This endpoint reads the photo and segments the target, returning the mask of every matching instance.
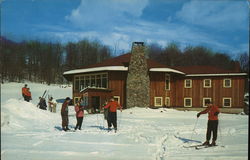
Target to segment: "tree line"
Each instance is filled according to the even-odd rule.
[[[27,80],[32,82],[47,83],[47,84],[56,83],[61,84],[66,82],[62,75],[64,71],[79,68],[100,62],[104,60],[112,57],[112,52],[109,46],[104,45],[97,41],[84,40],[77,42],[69,42],[66,44],[46,42],[36,41],[26,41],[18,43],[8,40],[2,36],[0,39],[1,44],[0,47],[0,70],[1,82],[7,81],[14,82],[22,82]],[[234,69],[239,63],[241,71],[249,73],[249,55],[246,53],[239,54],[237,59],[232,59],[228,54],[216,52],[202,46],[198,46],[194,47],[190,46],[182,50],[180,48],[176,43],[170,43],[164,48],[156,44],[147,44],[147,53],[150,58],[168,66],[179,66],[202,65],[211,65],[226,69]]]
[[[151,44],[147,47],[149,57],[161,63],[171,67],[178,66],[191,66],[198,65],[196,66],[205,65],[213,66],[229,70],[233,70],[238,66],[240,70],[240,71],[249,73],[249,55],[246,53],[239,53],[236,59],[231,58],[228,54],[224,53],[216,52],[208,48],[201,46],[188,46],[182,50],[180,48],[177,43],[172,43],[168,44],[165,48],[163,48],[157,44]]]
[[[56,43],[52,43],[36,41],[27,41],[19,43],[16,43],[5,38],[1,36],[0,57],[0,68],[1,82],[4,83],[4,81],[17,82],[22,82],[26,80],[33,82],[45,83],[49,84],[54,83],[65,83],[66,81],[61,74],[65,71],[82,67],[92,64],[100,62],[106,59],[111,57],[111,53],[110,48],[96,41],[83,40],[75,43],[71,42],[66,44]]]

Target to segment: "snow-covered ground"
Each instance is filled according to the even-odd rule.
[[[103,114],[86,114],[83,123],[82,131],[70,132],[59,131],[54,127],[61,126],[61,121],[60,112],[61,104],[58,104],[57,113],[51,113],[37,108],[38,98],[42,94],[45,89],[49,89],[49,93],[58,100],[72,95],[71,87],[63,88],[55,85],[49,86],[41,84],[28,84],[31,89],[33,99],[30,103],[24,102],[21,98],[21,89],[24,84],[13,83],[1,84],[1,159],[6,160],[76,160],[80,159],[97,160],[198,160],[244,160],[248,159],[248,116],[244,115],[226,114],[220,114],[219,118],[218,147],[214,147],[198,150],[191,148],[182,147],[198,143],[194,141],[204,141],[205,137],[207,121],[207,115],[202,115],[198,120],[196,117],[197,112],[191,111],[187,112],[170,109],[156,109],[136,108],[128,109],[118,113],[118,133],[106,132],[107,125],[103,118]],[[70,110],[69,123],[71,128],[75,127],[76,121],[74,114],[73,106],[70,106]]]

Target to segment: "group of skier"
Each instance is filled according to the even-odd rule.
[[[121,113],[122,111],[122,106],[113,98],[111,98],[109,102],[107,101],[105,102],[103,106],[104,112],[104,119],[106,119],[108,124],[108,130],[110,131],[112,126],[113,126],[116,133],[117,129],[117,109],[120,109]],[[62,130],[66,131],[70,130],[68,126],[69,122],[68,115],[68,106],[71,100],[69,97],[67,97],[62,105],[61,111],[62,123]],[[75,130],[79,129],[80,131],[82,125],[84,114],[84,107],[82,103],[82,97],[80,100],[76,102],[75,107],[76,117],[77,123],[75,127]]]
[[[206,146],[216,146],[217,135],[218,129],[218,115],[220,112],[219,108],[210,101],[206,101],[206,104],[207,108],[201,112],[197,113],[197,118],[199,118],[201,114],[205,114],[208,113],[208,119],[206,137],[206,141],[201,145]],[[108,130],[111,130],[112,124],[116,132],[117,130],[117,109],[120,109],[121,113],[122,111],[122,106],[112,97],[109,102],[107,100],[103,105],[104,113],[104,117],[107,121],[108,126]],[[65,131],[71,130],[68,127],[69,122],[68,115],[68,106],[71,100],[68,96],[62,105],[61,111],[62,123],[62,129]],[[77,123],[75,127],[75,130],[79,129],[80,131],[82,125],[84,114],[84,107],[82,103],[82,97],[80,100],[76,102],[75,107],[75,108]],[[26,86],[28,85],[26,83],[25,85],[22,89],[22,95],[25,101],[29,102],[31,99],[32,101],[30,89]],[[53,97],[50,97],[49,102],[49,110],[52,112],[56,112],[56,103],[53,99]],[[39,101],[40,100],[38,105],[40,109],[42,109],[46,110],[47,106],[46,103],[45,98],[41,97],[39,97]],[[213,133],[212,143],[210,143],[211,135]]]
[[[31,88],[26,87],[28,86],[26,83],[22,89],[22,95],[25,101],[30,102],[28,101],[32,100],[30,89]],[[50,97],[49,98],[48,102],[49,110],[50,112],[54,112],[54,113],[56,112],[56,108],[57,104],[55,100],[54,100],[52,96]],[[39,102],[37,106],[37,107],[43,110],[47,110],[47,105],[45,97],[44,99],[44,94],[42,97],[39,97]]]

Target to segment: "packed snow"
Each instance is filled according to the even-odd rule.
[[[132,108],[117,112],[118,120],[118,129],[117,133],[107,131],[107,124],[104,118],[103,114],[85,114],[82,129],[75,132],[69,132],[59,131],[57,128],[61,126],[61,117],[60,115],[61,103],[57,103],[57,112],[53,113],[43,110],[37,108],[38,97],[42,95],[45,89],[48,89],[50,94],[56,99],[62,99],[72,95],[72,88],[68,86],[61,87],[57,85],[48,86],[43,84],[28,83],[32,93],[32,102],[25,102],[21,97],[21,89],[24,84],[20,83],[7,83],[1,85],[1,159],[6,160],[73,160],[77,159],[102,160],[207,160],[248,160],[248,116],[237,114],[219,114],[218,146],[197,150],[194,148],[186,148],[182,146],[194,145],[204,141],[206,132],[207,122],[207,115],[201,115],[199,119],[196,118],[197,111],[179,111],[172,109],[166,109]],[[70,110],[69,119],[69,123],[72,130],[75,126],[76,120],[73,106],[69,106]]]

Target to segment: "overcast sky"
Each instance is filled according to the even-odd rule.
[[[226,52],[234,57],[243,52],[249,52],[249,4],[248,0],[5,0],[1,2],[1,35],[15,41],[30,40],[55,41],[64,43],[69,41],[76,42],[83,39],[97,40],[104,44],[108,45],[112,48],[117,47],[120,53],[130,51],[132,42],[135,41],[143,41],[147,43],[157,43],[163,47],[171,42],[175,42],[179,44],[182,49],[188,46],[196,46],[200,45],[205,46],[215,51]]]

